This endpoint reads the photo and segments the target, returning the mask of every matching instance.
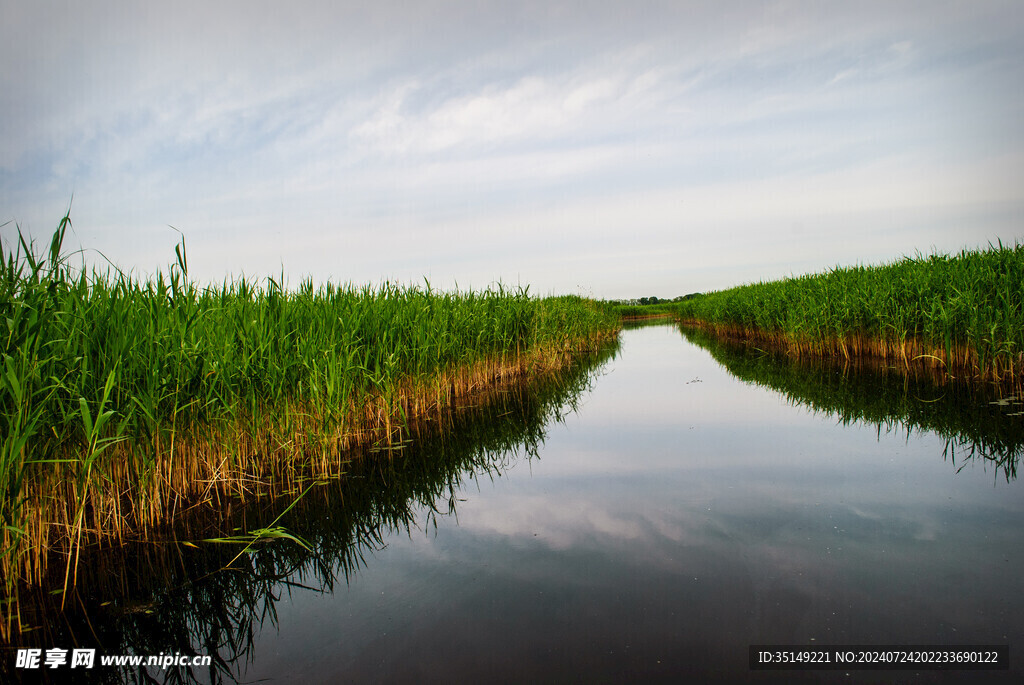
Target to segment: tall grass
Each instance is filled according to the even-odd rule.
[[[73,584],[75,552],[85,540],[132,536],[185,507],[223,501],[227,492],[247,498],[267,479],[290,479],[297,473],[338,474],[344,449],[374,441],[386,444],[406,419],[444,406],[482,386],[560,364],[614,334],[619,320],[610,309],[577,297],[532,298],[526,289],[497,287],[481,292],[438,292],[428,287],[315,285],[307,280],[292,292],[277,281],[240,280],[204,287],[189,279],[184,241],[176,249],[176,261],[167,272],[144,280],[74,266],[61,249],[71,219],[65,215],[44,253],[20,236],[0,253],[0,356],[0,513],[3,519],[2,568],[9,595],[16,580],[39,581],[50,549],[64,554],[69,582]]]
[[[677,308],[683,323],[707,326],[720,333],[757,338],[777,345],[797,355],[874,356],[905,364],[914,358],[929,360],[954,376],[1019,382],[1024,369],[1024,245],[1006,246],[1001,244],[982,251],[963,251],[955,255],[936,254],[903,259],[890,264],[873,267],[836,268],[824,273],[747,285],[708,294],[684,301]]]

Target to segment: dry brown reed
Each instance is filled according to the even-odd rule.
[[[963,343],[955,343],[947,346],[929,343],[917,338],[884,339],[861,333],[834,336],[824,340],[795,338],[781,331],[768,331],[729,324],[712,323],[693,319],[686,319],[679,322],[681,326],[705,330],[723,338],[751,343],[799,358],[833,358],[865,362],[876,362],[905,370],[927,368],[949,380],[959,380],[973,382],[992,382],[1016,386],[1024,377],[1024,354],[1008,355],[988,359],[984,363],[975,349]]]

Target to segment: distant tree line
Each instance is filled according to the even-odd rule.
[[[637,305],[643,306],[652,305],[677,303],[699,297],[702,293],[693,293],[676,297],[671,299],[654,296],[628,300],[621,300],[615,301],[616,304]]]

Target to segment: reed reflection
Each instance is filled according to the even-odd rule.
[[[759,349],[752,345],[723,340],[699,329],[681,327],[684,339],[707,350],[718,363],[730,373],[743,381],[781,393],[793,405],[836,417],[840,424],[862,423],[876,426],[879,432],[906,431],[908,438],[914,432],[931,432],[946,440],[943,457],[961,469],[971,464],[990,466],[1008,482],[1015,479],[1024,444],[1024,394],[996,384],[959,382],[925,368],[896,369],[882,365],[855,364],[825,359],[797,359]]]

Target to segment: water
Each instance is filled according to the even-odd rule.
[[[266,547],[247,574],[224,572],[183,592],[158,593],[149,613],[120,613],[106,637],[143,654],[176,647],[158,642],[176,626],[199,654],[216,644],[229,664],[211,677],[252,682],[663,682],[723,680],[761,682],[1020,682],[1024,669],[1024,499],[1016,474],[1024,419],[976,394],[952,410],[954,390],[832,370],[796,371],[790,365],[700,348],[669,325],[624,331],[620,351],[585,388],[583,371],[572,387],[523,404],[504,406],[460,429],[464,438],[434,436],[431,446],[355,475],[369,484],[371,494],[326,493],[287,525],[321,550],[316,558],[282,542]],[[747,661],[751,644],[1010,644],[1011,670],[995,672],[752,672]],[[178,618],[182,603],[209,607],[186,620]],[[398,495],[381,497],[380,486],[393,487]],[[224,563],[223,554],[207,565],[214,570]]]
[[[669,326],[624,332],[622,351],[573,415],[550,429],[538,459],[519,461],[500,478],[467,484],[459,493],[456,515],[390,538],[344,589],[329,596],[306,593],[278,608],[278,629],[261,636],[249,677],[327,681],[339,675],[358,681],[537,681],[624,682],[699,674],[770,678],[779,676],[748,671],[749,644],[961,644],[998,643],[1024,646],[1023,501],[1019,485],[980,463],[962,469],[943,457],[946,441],[933,434],[878,433],[876,425],[837,426],[836,417],[794,407],[778,394],[740,382]],[[989,680],[1012,674],[984,673]]]

